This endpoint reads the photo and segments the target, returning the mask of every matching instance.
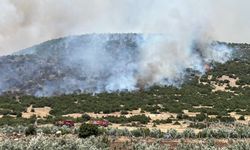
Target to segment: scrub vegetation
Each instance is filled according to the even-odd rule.
[[[13,144],[12,138],[4,140],[0,140],[0,149],[39,149],[38,147],[46,149],[136,149],[169,149],[169,147],[173,147],[178,150],[185,149],[220,149],[222,146],[225,150],[230,149],[250,149],[248,138],[250,138],[249,118],[250,114],[250,45],[246,44],[227,44],[235,49],[232,60],[222,64],[214,62],[208,65],[212,68],[202,75],[187,69],[189,75],[184,83],[178,87],[170,86],[165,87],[156,85],[147,89],[131,92],[122,92],[91,94],[86,93],[55,96],[51,97],[37,97],[7,92],[0,97],[0,118],[1,134],[11,138],[14,134],[20,136],[19,140]],[[107,120],[112,124],[118,124],[125,129],[120,129],[111,127],[105,128],[100,128],[84,123],[92,119],[93,114],[97,116],[93,119]],[[62,120],[71,120],[80,124],[74,127],[68,127],[46,126]],[[155,127],[161,127],[162,125],[187,126],[185,130],[181,131],[174,129],[161,130]],[[50,108],[48,114],[44,116],[38,116],[37,109],[46,107]],[[156,115],[169,113],[169,117],[163,118],[152,118]],[[219,139],[227,139],[228,143],[221,146],[218,142]],[[184,139],[199,140],[203,139],[203,142],[183,142]],[[177,140],[177,144],[167,143],[165,139]],[[117,142],[121,137],[126,137],[130,140]],[[139,138],[148,139],[154,139],[153,142],[143,141]],[[29,113],[34,114],[29,117],[25,117],[24,113]],[[81,114],[77,117],[73,117],[68,114]],[[131,130],[126,129],[126,127],[136,127]],[[61,136],[69,136],[66,139]],[[133,111],[139,111],[134,114]],[[57,134],[59,130],[60,135]]]

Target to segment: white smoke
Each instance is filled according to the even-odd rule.
[[[94,35],[81,47],[75,46],[81,43],[73,44],[74,53],[70,52],[72,45],[68,44],[74,42],[75,39],[68,38],[63,45],[64,49],[68,49],[69,53],[63,59],[63,66],[70,68],[81,70],[75,73],[78,78],[66,76],[61,80],[54,81],[49,80],[44,82],[42,86],[42,90],[37,91],[35,95],[53,95],[58,89],[60,93],[70,93],[77,89],[85,90],[92,89],[96,91],[134,90],[142,86],[150,86],[155,84],[164,85],[175,84],[177,80],[182,80],[186,74],[185,70],[189,68],[203,72],[205,71],[204,65],[213,61],[225,62],[230,58],[231,50],[222,45],[216,45],[210,46],[211,42],[218,38],[217,27],[215,22],[219,21],[226,29],[227,25],[222,18],[215,18],[226,11],[231,12],[222,6],[226,3],[236,3],[231,0],[220,2],[221,9],[217,9],[217,1],[213,0],[156,0],[73,0],[2,0],[0,3],[0,49],[1,55],[9,54],[19,49],[23,48],[51,39],[58,37],[72,35],[79,35],[87,33],[127,33],[134,32],[143,34],[142,39],[134,39],[139,46],[138,53],[127,51],[118,46],[120,50],[109,52],[105,47],[111,37]],[[8,77],[8,73],[0,79],[0,90],[5,91],[13,87],[3,78]],[[12,81],[26,82],[20,80],[20,76],[16,75]],[[10,69],[13,73],[13,75],[18,73]],[[84,76],[84,80],[78,79]]]
[[[187,40],[195,34],[201,34],[207,36],[201,38],[211,37],[215,40],[233,41],[240,42],[250,42],[249,38],[250,15],[248,7],[250,4],[250,0],[243,0],[239,1],[233,0],[181,0],[69,0],[0,0],[0,55],[5,55],[24,48],[55,38],[69,35],[91,33],[126,33],[130,32],[143,33],[164,33],[176,38]]]
[[[40,96],[48,96],[62,94],[69,94],[76,91],[81,92],[92,92],[97,93],[106,91],[110,92],[119,91],[132,91],[149,87],[153,85],[179,85],[184,82],[187,74],[187,69],[191,69],[203,73],[205,72],[205,65],[215,61],[222,63],[230,59],[231,51],[227,46],[216,43],[204,45],[198,39],[194,39],[184,45],[179,45],[178,42],[167,36],[162,34],[89,34],[91,35],[76,36],[50,41],[21,51],[12,56],[8,56],[0,58],[0,72],[4,72],[0,76],[0,93],[11,91],[18,92]]]

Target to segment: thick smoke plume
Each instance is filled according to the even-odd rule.
[[[142,33],[140,34],[92,34],[81,36],[72,36],[47,42],[24,50],[13,56],[5,56],[0,58],[0,93],[11,91],[19,91],[38,96],[47,96],[74,92],[78,90],[92,92],[134,90],[154,85],[176,85],[181,83],[185,77],[187,68],[204,73],[204,65],[213,61],[224,62],[230,58],[231,50],[224,45],[216,44],[210,44],[215,40],[224,36],[218,36],[217,21],[224,24],[225,20],[216,17],[221,15],[228,7],[223,11],[216,5],[223,6],[227,3],[234,4],[232,0],[221,2],[210,0],[203,1],[195,0],[136,0],[90,0],[11,0],[2,0],[0,7],[0,47],[1,55],[9,54],[14,51],[51,39],[73,35],[81,35],[87,33]],[[247,1],[241,1],[241,5],[246,5]]]
[[[124,91],[132,91],[149,87],[153,85],[178,85],[183,82],[187,73],[187,69],[195,70],[201,73],[205,72],[205,65],[215,61],[222,63],[230,59],[231,50],[225,46],[217,43],[205,45],[200,45],[198,39],[190,42],[185,45],[181,45],[170,37],[158,34],[151,34],[147,35],[143,34],[91,34],[89,35],[75,36],[49,41],[42,44],[21,51],[12,56],[5,56],[0,59],[0,70],[3,74],[0,74],[0,93],[9,92],[19,92],[39,96],[47,96],[63,94],[67,94],[75,92],[90,92],[97,93],[107,91],[107,92]]]
[[[174,38],[183,42],[199,34],[202,39],[209,37],[215,40],[239,42],[249,42],[250,37],[250,15],[249,11],[250,1],[248,0],[196,0],[0,0],[0,55],[10,54],[14,51],[32,46],[50,39],[72,35],[79,35],[87,33],[162,33],[170,35]]]

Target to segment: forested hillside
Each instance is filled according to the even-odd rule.
[[[31,105],[35,108],[39,108],[47,106],[51,108],[48,118],[49,120],[55,117],[61,117],[66,114],[91,112],[108,114],[114,112],[124,112],[141,109],[141,112],[149,112],[155,114],[163,112],[167,112],[179,114],[183,114],[183,110],[189,110],[189,112],[203,112],[207,117],[210,115],[215,115],[219,116],[215,121],[220,119],[220,117],[226,117],[231,112],[236,112],[241,115],[250,115],[250,45],[244,44],[229,44],[229,46],[233,47],[235,50],[233,59],[223,64],[217,63],[211,64],[211,69],[205,74],[201,76],[196,75],[195,73],[191,74],[187,81],[179,87],[170,86],[166,87],[155,86],[145,90],[130,92],[118,92],[94,94],[73,94],[50,97],[36,97],[19,94],[19,95],[8,93],[0,97],[0,114],[4,116],[0,120],[0,121],[6,123],[6,121],[11,124],[9,120],[20,121],[28,121],[21,118],[23,112]],[[16,119],[12,118],[13,115],[17,117]]]

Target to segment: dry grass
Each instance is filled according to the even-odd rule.
[[[240,86],[235,83],[239,80],[239,78],[233,79],[235,78],[230,78],[229,76],[223,75],[222,77],[218,78],[217,79],[217,80],[222,81],[228,80],[229,81],[229,85],[231,87],[238,87]],[[214,82],[212,82],[213,88],[214,86],[213,92],[220,91],[232,92],[234,91],[227,90],[225,89],[229,86],[228,85],[226,84],[219,85]]]
[[[48,116],[49,114],[50,116],[49,111],[50,113],[51,109],[50,107],[37,108],[33,108],[32,104],[31,106],[28,107],[26,112],[22,112],[22,117],[25,118],[30,118],[35,115],[37,117],[44,118]],[[34,110],[32,113],[32,109]]]

